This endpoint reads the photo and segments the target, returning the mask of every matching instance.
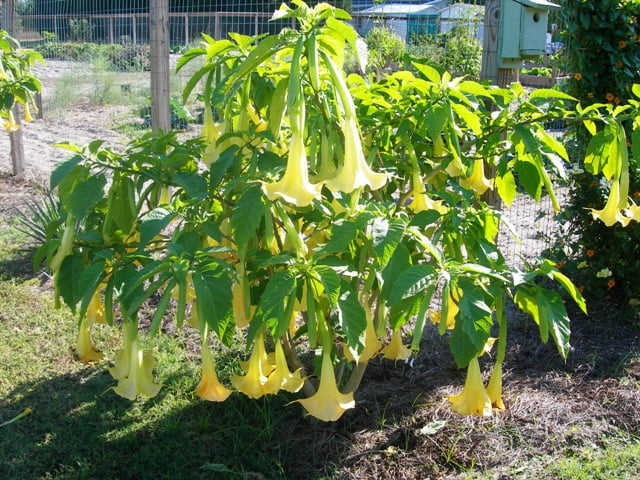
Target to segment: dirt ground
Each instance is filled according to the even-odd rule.
[[[606,439],[622,435],[640,435],[640,333],[637,321],[614,316],[611,307],[603,306],[589,317],[572,313],[572,350],[565,364],[553,346],[541,344],[534,323],[513,316],[504,373],[504,398],[508,409],[489,418],[460,417],[449,409],[445,396],[458,392],[464,382],[464,371],[455,368],[445,339],[434,333],[426,334],[422,351],[411,366],[380,360],[372,361],[357,396],[357,408],[346,413],[340,421],[310,429],[308,418],[290,422],[280,433],[282,440],[294,437],[309,449],[311,458],[305,456],[287,472],[294,478],[316,478],[318,471],[332,472],[335,479],[468,479],[468,470],[487,471],[490,478],[505,480],[519,478],[546,478],[540,474],[549,463],[584,448],[598,450]],[[8,135],[0,134],[0,217],[10,216],[27,199],[40,195],[51,168],[69,154],[53,145],[64,140],[81,145],[98,138],[107,140],[111,145],[122,145],[125,140],[112,126],[130,114],[130,107],[79,107],[66,110],[65,116],[46,117],[24,127],[24,145],[26,161],[26,180],[18,181],[11,177]],[[490,359],[483,359],[484,373],[488,375]]]

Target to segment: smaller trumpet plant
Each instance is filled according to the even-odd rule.
[[[378,357],[405,361],[419,350],[425,328],[433,326],[448,337],[454,362],[469,372],[462,392],[449,398],[453,409],[463,414],[488,415],[504,406],[501,375],[507,344],[507,300],[532,317],[544,343],[551,337],[563,358],[569,353],[569,318],[560,292],[541,286],[540,278],[554,280],[581,309],[587,309],[579,290],[549,260],[519,268],[506,263],[497,240],[502,215],[483,201],[482,194],[492,188],[508,207],[520,191],[539,201],[544,191],[558,208],[552,178],[565,175],[566,149],[542,128],[545,121],[562,118],[622,132],[618,118],[605,108],[580,111],[571,97],[558,91],[541,90],[528,94],[518,85],[496,88],[459,78],[417,61],[411,71],[396,72],[377,81],[344,71],[344,53],[349,45],[365,71],[366,53],[345,12],[324,3],[311,8],[299,0],[281,7],[273,18],[294,18],[297,28],[255,38],[234,34],[222,41],[205,36],[201,45],[182,56],[178,69],[197,59],[201,63],[184,92],[185,100],[202,84],[205,112],[201,137],[180,142],[173,132],[150,134],[132,142],[123,153],[115,153],[98,141],[83,147],[67,145],[73,155],[53,172],[50,185],[58,189],[63,211],[36,257],[53,269],[56,295],[83,319],[93,314],[96,295],[103,300],[105,322],[122,327],[124,348],[113,357],[114,392],[128,398],[151,397],[161,390],[152,378],[150,353],[142,351],[140,335],[156,335],[163,320],[201,332],[202,368],[196,395],[206,400],[224,402],[234,391],[255,398],[287,391],[312,416],[332,422],[357,405],[357,390],[369,362]],[[213,335],[224,345],[244,341],[249,356],[227,386],[219,381],[209,343]],[[609,136],[601,136],[610,155],[588,158],[620,185],[615,211],[623,210],[624,158]],[[498,354],[487,388],[484,384],[478,360],[497,331]],[[141,307],[151,301],[155,309],[146,333],[138,327]],[[307,352],[319,361],[308,363]]]

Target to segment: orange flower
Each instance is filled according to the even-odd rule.
[[[588,98],[592,98],[594,97],[594,93],[592,92],[590,92],[587,94]]]
[[[560,262],[557,262],[555,266],[556,266],[556,268],[560,269],[564,266],[564,262],[562,261],[558,261]]]
[[[583,76],[581,73],[576,73],[574,76],[575,79],[577,80],[581,80]]]
[[[616,284],[615,280],[613,279],[612,279],[607,282],[607,286],[609,289],[613,288]]]
[[[609,93],[606,94],[605,97],[607,101],[611,101],[615,98],[614,94],[613,94],[609,92]]]
[[[621,49],[624,49],[626,46],[627,45],[625,41],[624,40],[620,40],[618,43],[618,47]]]
[[[578,288],[578,289],[582,294],[584,291],[584,287],[585,289],[584,285],[580,285]]]
[[[614,102],[616,105],[620,104],[621,100],[619,97],[615,97]]]
[[[586,251],[587,258],[588,257],[593,257],[595,255],[595,251],[592,249],[590,249]]]
[[[640,191],[638,192],[634,192],[633,197],[636,198],[640,198]]]

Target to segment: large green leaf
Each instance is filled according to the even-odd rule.
[[[326,265],[318,265],[314,267],[314,272],[318,274],[321,283],[324,289],[324,292],[329,302],[330,308],[336,308],[340,294],[340,278],[336,272],[330,267]]]
[[[217,263],[210,263],[198,267],[192,274],[193,285],[195,290],[197,312],[202,325],[205,321],[224,343],[228,345],[232,339],[234,326],[232,319],[232,282],[226,269]]]
[[[402,238],[404,232],[405,224],[402,220],[396,219],[389,220],[381,217],[378,217],[373,220],[371,230],[372,240],[374,251],[380,265],[384,267],[396,248]]]
[[[71,156],[64,161],[56,165],[51,174],[50,179],[50,183],[49,188],[52,190],[56,188],[60,183],[67,175],[71,171],[75,168],[82,159],[82,156],[78,154]]]
[[[67,199],[67,207],[77,219],[83,219],[86,215],[89,209],[93,207],[97,202],[104,198],[104,187],[106,184],[106,179],[103,174],[102,175],[92,176],[76,184],[74,189],[69,195]]]
[[[256,324],[260,325],[264,324],[269,328],[274,338],[278,338],[285,333],[289,325],[290,319],[286,317],[285,313],[288,300],[296,293],[296,277],[288,270],[282,270],[272,275],[264,291],[261,296],[254,319]]]
[[[108,216],[117,226],[123,232],[130,232],[136,217],[134,188],[132,179],[123,175],[116,174],[109,193]],[[110,227],[105,224],[105,228]]]
[[[140,244],[144,246],[148,244],[151,240],[163,230],[175,216],[175,213],[162,207],[158,207],[144,215],[140,224]]]
[[[481,352],[490,335],[493,322],[491,314],[492,310],[486,303],[482,290],[466,279],[460,279],[457,284],[458,291],[463,293],[458,303],[459,311],[456,317],[455,327],[450,338],[450,347],[457,365],[464,368],[472,358]]]
[[[410,267],[411,263],[410,253],[407,247],[401,243],[398,246],[380,274],[382,280],[381,297],[388,300],[390,294],[393,286],[400,274]]]
[[[259,186],[254,186],[247,189],[239,199],[232,212],[231,221],[235,242],[240,250],[246,247],[250,240],[256,235],[256,231],[260,225],[263,218],[264,206],[264,198],[261,190]]]
[[[427,265],[415,265],[408,268],[400,274],[394,283],[389,296],[388,304],[393,305],[407,298],[412,297],[425,290],[437,280],[437,276],[435,270],[431,267]]]
[[[366,325],[366,314],[364,309],[358,300],[357,295],[346,283],[343,283],[342,290],[337,307],[338,321],[348,346],[352,349],[359,353],[364,346],[363,342]]]
[[[567,357],[569,350],[569,337],[570,333],[569,320],[562,299],[558,293],[544,289],[538,286],[531,287],[520,287],[517,291],[514,299],[519,308],[525,312],[530,314],[539,327],[541,339],[546,344],[550,333],[555,342],[559,352],[563,359]]]
[[[537,167],[529,161],[520,160],[516,162],[514,168],[518,176],[518,180],[528,194],[537,201],[539,201],[541,197],[542,187],[543,183]]]
[[[84,291],[81,280],[82,274],[85,268],[81,253],[74,253],[65,257],[61,265],[57,280],[57,290],[62,297],[66,305],[75,313],[76,305],[82,298]]]

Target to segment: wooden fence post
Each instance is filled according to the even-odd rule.
[[[10,153],[12,164],[12,172],[15,177],[23,177],[25,172],[24,157],[23,134],[21,124],[21,120],[22,110],[17,102],[12,109],[16,124],[19,127],[14,131],[9,133],[10,141]],[[2,23],[5,30],[13,37],[15,33],[14,24],[14,0],[5,0],[4,5]]]
[[[151,98],[152,130],[169,131],[171,127],[170,118],[169,63],[169,26],[168,22],[169,10],[168,0],[151,0],[150,5],[150,45],[151,67]]]

